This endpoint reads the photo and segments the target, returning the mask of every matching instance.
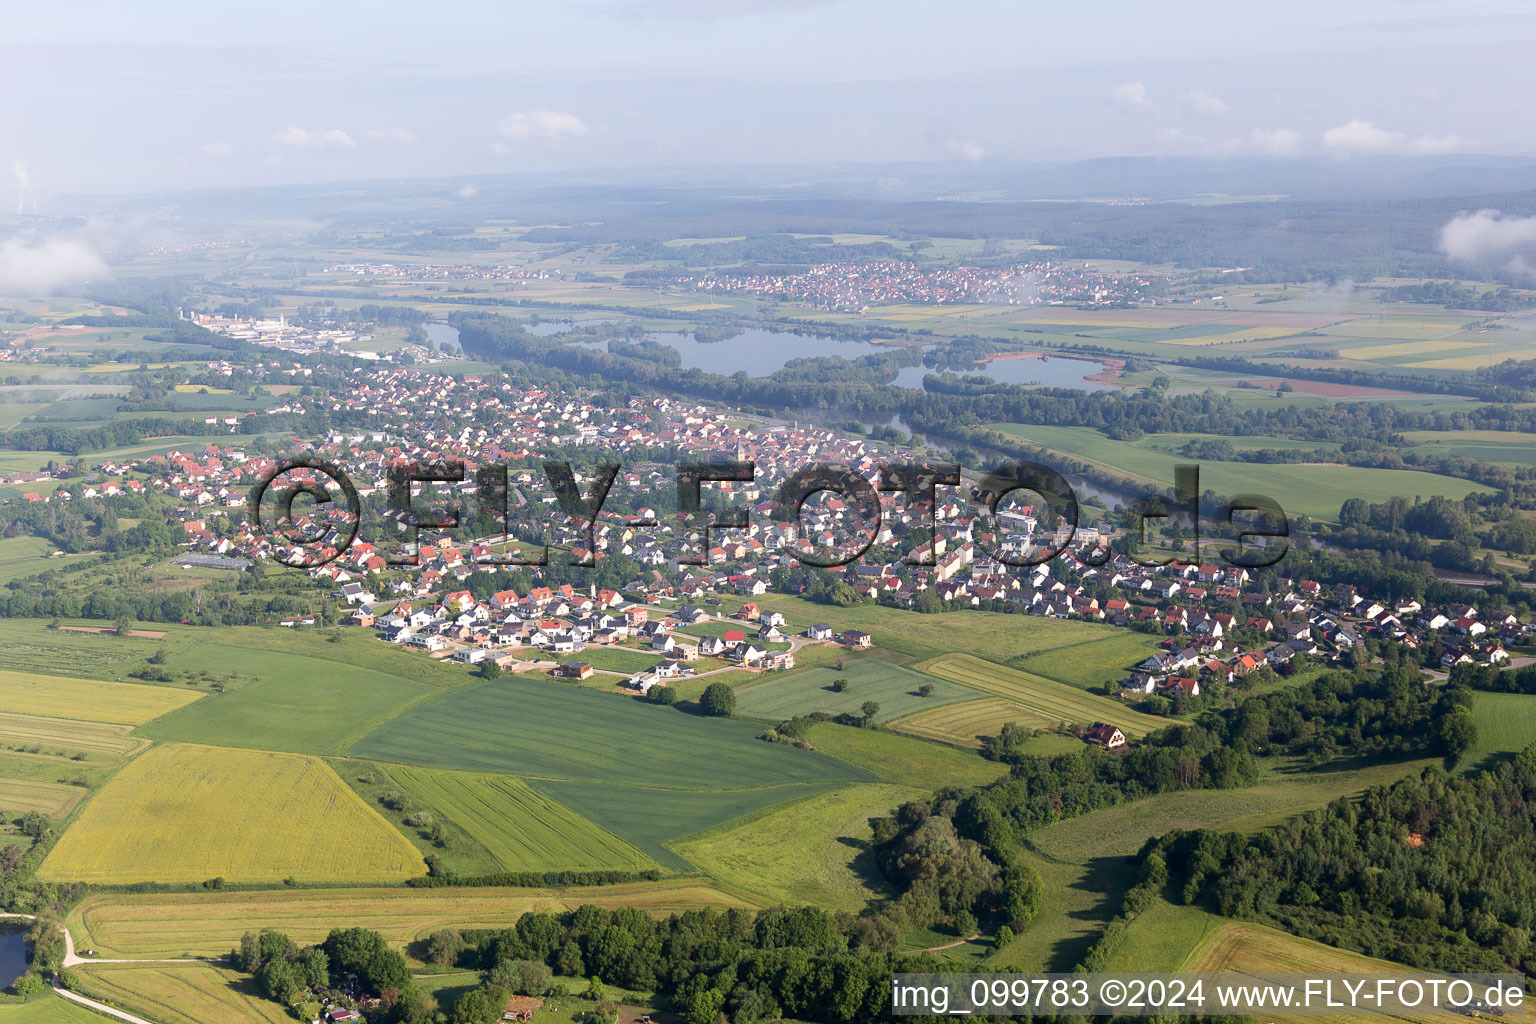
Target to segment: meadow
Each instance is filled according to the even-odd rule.
[[[988,958],[985,970],[1015,969],[1027,972],[1070,972],[1080,963],[1108,922],[1118,913],[1124,892],[1137,880],[1137,868],[1123,857],[1099,857],[1087,863],[1062,863],[1025,850],[1020,857],[1039,874],[1044,891],[1042,909],[1030,926],[1005,947],[997,950]]]
[[[1097,623],[982,611],[961,611],[945,614],[924,614],[904,609],[871,604],[840,607],[815,603],[791,596],[769,594],[756,599],[763,609],[780,612],[797,628],[824,622],[836,630],[859,629],[871,633],[878,648],[922,659],[945,654],[961,646],[974,656],[1001,662],[1055,648],[1118,635],[1118,628]]]
[[[45,990],[42,994],[24,1002],[17,1001],[0,1003],[0,1024],[100,1024],[107,1019],[91,1010],[73,1003],[55,994],[50,990]]]
[[[141,724],[197,701],[203,694],[159,686],[109,682],[64,676],[49,676],[0,669],[0,712],[62,718],[102,723]]]
[[[806,783],[720,791],[662,789],[579,781],[529,779],[529,786],[623,839],[667,869],[684,873],[696,872],[698,868],[674,849],[674,842],[790,800],[814,797],[837,787],[836,782]]]
[[[470,686],[408,710],[354,744],[350,755],[376,760],[549,778],[683,789],[737,789],[797,783],[870,781],[865,772],[826,756],[756,739],[762,728],[750,722],[716,719],[535,679],[519,678]]]
[[[16,537],[0,539],[0,584],[40,573],[57,566],[64,559],[51,560],[46,557],[50,552],[57,550],[52,544],[38,537],[27,535],[21,535]]]
[[[1121,629],[1118,636],[1055,649],[1008,661],[1011,667],[1086,690],[1102,690],[1107,684],[1116,683],[1125,678],[1131,668],[1158,651],[1156,637]]]
[[[168,657],[166,667],[188,671],[227,672],[235,668],[244,678],[229,689],[140,729],[139,734],[154,739],[305,753],[341,754],[349,745],[412,703],[437,693],[431,684],[350,660],[344,646],[324,643],[310,635],[307,651],[255,650],[221,641],[204,640]],[[342,648],[333,654],[325,649]]]
[[[173,744],[154,748],[133,761],[99,792],[50,852],[37,873],[42,879],[128,885],[136,882],[193,883],[219,877],[238,882],[278,882],[290,877],[307,882],[400,881],[425,872],[420,855],[412,845],[343,783],[321,759],[298,755]]]
[[[862,784],[780,805],[741,821],[732,822],[675,844],[676,851],[726,886],[748,894],[765,906],[818,906],[828,910],[858,913],[873,899],[890,891],[873,859],[871,818],[883,816],[900,804],[926,794],[926,790],[883,784]]]
[[[293,1021],[283,1006],[264,997],[254,979],[212,964],[105,964],[75,968],[80,994],[123,1009],[159,1024],[203,1024],[212,1020],[225,1024],[279,1024]]]
[[[1472,710],[1477,726],[1477,739],[1461,760],[1461,772],[1468,773],[1488,769],[1520,752],[1536,741],[1536,695],[1478,692],[1474,694]]]
[[[374,928],[398,948],[442,928],[483,929],[510,927],[527,911],[553,912],[588,904],[611,908],[632,906],[660,915],[704,907],[719,908],[747,905],[740,899],[699,878],[680,878],[600,887],[411,889],[407,888],[278,889],[243,892],[205,892],[170,894],[93,894],[86,897],[66,918],[79,948],[94,948],[100,956],[141,958],[216,957],[226,956],[247,929],[280,929],[299,943],[317,943],[338,925]]]
[[[982,786],[1007,773],[1007,766],[949,746],[883,730],[873,730],[820,722],[808,732],[808,741],[817,749],[862,768],[892,783],[905,784],[917,783],[932,789],[954,786]]]
[[[459,874],[486,874],[505,871],[612,870],[641,871],[655,866],[650,859],[628,844],[533,789],[517,777],[407,766],[344,761],[337,765],[339,772],[366,772],[376,778],[366,789],[371,795],[393,789],[411,799],[407,811],[385,811],[386,817],[399,818],[416,811],[425,811],[459,833],[445,850],[436,850],[421,829],[402,823],[400,827],[422,853],[437,853]]]
[[[50,629],[48,620],[9,618],[0,623],[0,668],[50,674],[58,672],[61,665],[68,665],[70,675],[117,679],[138,666],[162,647],[174,647],[192,642],[209,631],[188,627],[155,625],[169,633],[165,641],[138,636]],[[98,620],[65,620],[62,625],[101,628],[104,624]]]
[[[1291,515],[1306,514],[1320,520],[1335,521],[1343,501],[1356,497],[1380,504],[1396,496],[1412,498],[1440,495],[1459,500],[1470,493],[1491,493],[1491,489],[1465,480],[1421,471],[1364,468],[1340,465],[1247,463],[1200,460],[1200,488],[1229,496],[1250,492],[1272,496]],[[993,423],[992,428],[1025,441],[1080,459],[1133,481],[1162,489],[1173,486],[1175,465],[1195,461],[1158,450],[1140,441],[1132,442],[1113,440],[1093,428]]]
[[[987,662],[967,654],[948,654],[914,666],[922,672],[982,690],[1015,703],[1043,724],[1051,726],[1067,723],[1086,725],[1102,721],[1117,725],[1128,738],[1135,739],[1168,726],[1169,720],[1136,712],[1117,700],[1083,692],[1066,684]]]
[[[737,689],[737,715],[777,722],[815,712],[859,714],[863,703],[873,700],[881,706],[874,720],[882,724],[920,711],[980,696],[977,690],[870,659],[850,661],[841,672],[833,668],[817,668],[789,674],[770,673]],[[926,684],[934,689],[928,696],[919,695],[918,689]],[[836,683],[846,684],[842,693],[832,690]]]

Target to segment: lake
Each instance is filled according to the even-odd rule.
[[[866,355],[892,351],[891,347],[857,341],[843,341],[829,337],[788,332],[780,333],[757,329],[750,329],[723,341],[704,343],[698,342],[691,333],[661,333],[649,335],[652,340],[668,345],[681,353],[684,366],[724,375],[744,371],[751,376],[767,376],[779,370],[792,359],[831,356],[853,359]]]
[[[28,926],[17,924],[0,925],[0,987],[7,987],[27,971],[28,964],[25,934]]]
[[[435,351],[454,356],[462,356],[463,352],[459,339],[459,330],[450,324],[444,322],[430,321],[423,325],[429,348]]]

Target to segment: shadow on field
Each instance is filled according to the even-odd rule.
[[[1072,890],[1090,894],[1091,898],[1075,909],[1067,912],[1064,916],[1081,924],[1084,930],[1082,934],[1071,936],[1055,943],[1050,950],[1046,969],[1052,972],[1071,972],[1082,961],[1093,944],[1098,940],[1103,928],[1120,910],[1124,894],[1135,882],[1138,876],[1138,867],[1127,857],[1095,857],[1086,862],[1082,874],[1069,886]]]

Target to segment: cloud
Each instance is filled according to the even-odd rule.
[[[1120,84],[1114,87],[1110,92],[1110,98],[1118,104],[1130,110],[1141,112],[1150,111],[1153,106],[1147,88],[1144,83],[1137,81]]]
[[[467,200],[478,196],[480,190],[479,186],[472,184],[467,184],[453,191],[453,195],[458,198]]]
[[[560,111],[540,110],[514,113],[499,122],[498,128],[502,137],[515,141],[532,141],[557,142],[566,137],[580,137],[589,134],[586,125],[572,113]]]
[[[66,286],[107,276],[109,270],[94,249],[81,241],[64,239],[35,239],[29,236],[15,236],[0,244],[0,294],[45,294],[55,292]]]
[[[1536,251],[1536,216],[1524,217],[1505,216],[1495,209],[1484,209],[1476,212],[1459,214],[1444,225],[1440,232],[1439,249],[1452,259],[1464,263],[1502,262],[1511,256],[1510,265],[1526,266],[1526,262],[1520,254],[1522,250]]]
[[[11,170],[16,183],[17,195],[17,215],[23,215],[27,199],[31,196],[33,200],[34,212],[35,214],[35,196],[32,192],[28,167],[25,161],[21,159],[17,159],[12,162]]]
[[[1300,145],[1300,135],[1297,131],[1285,128],[1253,129],[1249,140],[1251,147],[1262,152],[1279,156],[1291,155],[1297,152]]]
[[[394,127],[381,129],[371,128],[364,128],[358,133],[365,139],[369,141],[405,145],[413,144],[418,141],[416,136],[408,130]]]
[[[1226,112],[1227,107],[1224,101],[1209,92],[1199,90],[1188,93],[1187,100],[1191,108],[1195,113],[1203,115],[1218,115]]]
[[[945,150],[952,155],[973,163],[981,161],[985,156],[985,151],[979,144],[969,140],[949,139],[945,144]]]
[[[294,148],[354,148],[356,144],[354,139],[344,130],[337,128],[314,130],[309,130],[290,124],[286,129],[274,135],[272,141],[279,145]]]
[[[220,141],[201,144],[198,148],[201,153],[207,156],[214,157],[226,157],[231,155],[233,151],[233,146],[227,142]]]
[[[1365,155],[1390,154],[1437,155],[1458,151],[1464,146],[1458,135],[1414,138],[1403,132],[1379,128],[1368,120],[1356,119],[1323,132],[1322,142],[1325,148],[1344,155],[1357,154]]]

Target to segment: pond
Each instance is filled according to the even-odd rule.
[[[978,365],[973,369],[947,371],[971,375],[983,375],[1000,384],[1027,384],[1036,383],[1047,386],[1088,390],[1105,390],[1115,386],[1085,379],[1104,370],[1104,364],[1099,361],[1056,356],[1051,358],[1015,358],[995,359]],[[894,382],[895,386],[920,389],[926,374],[948,372],[919,366],[902,368]]]
[[[838,340],[830,337],[787,332],[781,333],[749,328],[740,334],[719,342],[698,342],[691,333],[661,333],[649,335],[652,340],[668,345],[681,353],[684,366],[724,375],[744,371],[751,376],[767,376],[782,368],[792,359],[831,356],[853,359],[866,355],[892,351],[890,347],[867,342]]]
[[[459,330],[450,324],[444,322],[430,321],[424,325],[424,331],[427,337],[428,347],[435,351],[450,355],[461,356],[463,352],[459,339]]]
[[[0,987],[7,987],[28,970],[28,953],[25,940],[26,926],[18,924],[0,925]]]

